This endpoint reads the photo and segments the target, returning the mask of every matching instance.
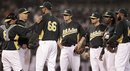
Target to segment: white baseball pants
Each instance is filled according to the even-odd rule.
[[[130,71],[130,61],[129,63],[130,55],[130,43],[123,43],[118,45],[118,49],[115,57],[115,63],[116,71]]]
[[[12,67],[14,71],[18,71],[22,70],[22,68],[21,64],[18,50],[3,50],[2,53],[2,59],[3,67],[4,71],[11,71],[11,69]]]
[[[90,61],[92,69],[92,71],[106,71],[106,69],[104,65],[104,60],[102,61],[99,60],[100,52],[101,54],[102,48],[100,47],[98,48],[90,48]]]
[[[106,69],[106,71],[116,71],[115,68],[115,53],[113,53],[109,52],[106,48],[105,50],[104,58]]]
[[[31,54],[30,50],[27,48],[26,49],[20,48],[19,51],[21,63],[23,70],[24,71],[29,71],[30,64],[30,60]]]
[[[61,50],[60,61],[60,65],[61,71],[67,71],[68,67],[68,65],[70,65],[72,69],[72,71],[79,71],[80,63],[80,55],[78,54],[76,54],[72,51],[74,51],[75,46],[68,47],[64,46],[63,46]]]
[[[56,41],[53,41],[50,40],[46,41],[39,41],[39,46],[37,50],[36,57],[36,71],[43,71],[43,66],[44,68],[45,61],[47,61],[48,71],[55,71],[56,60],[57,52],[57,45]]]

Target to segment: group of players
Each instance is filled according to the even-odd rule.
[[[61,25],[57,18],[53,15],[51,11],[52,9],[52,4],[49,2],[44,2],[40,7],[42,14],[41,16],[37,15],[34,16],[34,18],[35,24],[30,27],[27,28],[25,24],[28,18],[29,13],[30,13],[27,9],[23,8],[19,9],[17,13],[17,15],[13,13],[10,13],[5,19],[3,23],[4,24],[0,26],[0,40],[2,43],[2,59],[3,67],[4,71],[11,71],[12,68],[15,71],[24,71],[21,64],[20,59],[19,52],[19,47],[22,46],[27,43],[27,48],[37,48],[36,57],[36,71],[43,71],[43,68],[46,61],[47,63],[48,71],[55,71],[56,60],[57,54],[57,48],[58,46],[61,50],[60,57],[60,67],[61,71],[67,71],[68,67],[68,65],[70,65],[72,69],[72,71],[79,71],[80,63],[80,54],[74,53],[74,51],[76,47],[80,48],[84,48],[81,46],[83,45],[85,41],[87,45],[90,49],[90,61],[92,69],[92,71],[130,71],[129,61],[130,57],[130,39],[129,35],[130,35],[129,27],[130,23],[127,19],[128,14],[126,10],[124,9],[120,9],[115,13],[110,11],[104,12],[103,17],[104,23],[101,23],[102,17],[102,15],[97,12],[92,13],[89,18],[90,18],[90,24],[85,31],[80,24],[76,21],[72,19],[73,15],[72,10],[68,9],[64,10],[64,12],[62,13],[64,21]],[[29,40],[25,43],[23,39],[27,39]]]

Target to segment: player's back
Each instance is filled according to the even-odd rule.
[[[51,14],[47,13],[49,14],[44,15],[42,21],[41,25],[42,23],[42,29],[40,33],[40,37],[39,38],[43,40],[56,40],[57,42],[59,35],[59,33],[60,29],[59,31],[60,26],[59,28],[59,22],[57,18]],[[40,27],[41,27],[41,26],[40,25]],[[43,33],[44,33],[44,34],[43,35]]]

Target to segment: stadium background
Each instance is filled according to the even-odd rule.
[[[69,8],[73,10],[74,15],[74,19],[78,20],[82,25],[84,25],[85,28],[87,23],[88,24],[89,23],[89,19],[88,18],[90,14],[94,11],[100,11],[98,12],[103,13],[107,10],[112,10],[114,11],[120,8],[125,8],[129,10],[130,7],[129,6],[130,0],[48,0],[53,3],[54,7],[53,5],[53,14],[55,14],[59,19],[61,22],[63,19],[61,13],[64,9]],[[35,14],[36,10],[37,10],[39,5],[43,3],[45,1],[49,1],[47,0],[0,0],[0,21],[7,15],[8,15],[9,12],[15,11],[19,8],[24,7],[30,10],[31,12],[31,14],[29,18],[29,22],[32,23],[33,21],[32,22],[33,18],[33,14]],[[128,18],[129,20],[130,18],[130,17]]]
[[[63,21],[63,17],[62,17],[61,13],[63,10],[68,8],[73,10],[74,15],[73,19],[77,20],[84,28],[86,28],[89,22],[89,16],[92,12],[97,11],[101,13],[102,15],[105,11],[110,10],[115,11],[120,8],[126,8],[129,12],[130,8],[130,0],[48,0],[54,5],[53,8],[53,14],[57,16],[59,19],[61,23]],[[11,12],[13,12],[20,8],[24,8],[24,7],[31,11],[30,16],[29,14],[29,18],[28,22],[30,26],[31,25],[33,24],[33,16],[38,10],[38,6],[44,2],[45,1],[49,1],[47,0],[0,0],[0,20],[2,25],[2,21],[5,17],[6,16]],[[90,66],[89,61],[88,59],[82,59],[81,66],[81,67],[80,71],[84,71],[83,69],[84,67],[85,71],[91,71],[86,69],[90,68],[88,67]],[[59,58],[58,57],[57,64],[57,70],[55,71],[59,71],[59,67],[58,67],[59,62]],[[130,16],[128,16],[129,21],[130,20]],[[1,68],[0,70],[1,71]]]

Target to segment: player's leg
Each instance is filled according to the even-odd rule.
[[[43,69],[45,62],[46,61],[49,49],[49,45],[46,44],[46,41],[40,41],[39,44],[39,46],[36,53],[36,71],[43,71]]]
[[[115,53],[113,53],[109,52],[106,48],[105,51],[104,57],[106,66],[107,71],[116,71],[115,68]]]
[[[126,65],[125,71],[130,71],[130,48],[129,49],[129,57],[128,61]],[[130,47],[130,43],[128,43],[129,47]]]
[[[48,56],[49,55],[47,63],[48,67],[48,71],[55,71],[56,62],[57,52],[57,44],[54,40],[53,42],[48,43],[48,45],[52,45],[50,47],[51,51],[50,49]]]
[[[74,51],[75,46],[71,46],[73,47],[70,47],[69,53],[70,51],[69,56],[69,58],[70,64],[72,68],[72,71],[79,71],[80,63],[80,55],[78,54],[76,54],[72,51]]]
[[[60,59],[60,67],[61,71],[67,71],[69,62],[68,57],[68,48],[70,47],[65,47],[63,46],[61,50]]]
[[[115,65],[116,71],[125,71],[125,69],[128,62],[129,64],[129,60],[130,48],[129,49],[130,45],[126,43],[124,44],[120,44],[119,43],[118,48],[115,58]]]
[[[22,65],[20,61],[20,56],[18,50],[13,50],[15,51],[11,51],[9,56],[10,58],[10,62],[12,67],[14,71],[18,71],[22,70]]]
[[[11,66],[7,58],[9,58],[7,56],[9,53],[7,51],[3,50],[2,53],[2,57],[3,69],[5,71],[11,71]]]
[[[90,62],[92,69],[92,71],[99,71],[98,61],[96,57],[97,51],[98,50],[94,48],[90,48]]]
[[[99,59],[100,54],[102,50],[102,48],[100,46],[98,49],[97,47],[96,53],[97,55],[96,56],[99,68],[100,71],[106,71],[105,62],[104,63],[104,58],[103,56],[102,61],[100,60]]]
[[[36,56],[32,56],[31,63],[30,64],[29,71],[36,71]]]
[[[125,71],[130,71],[130,62],[128,62],[126,66]]]

